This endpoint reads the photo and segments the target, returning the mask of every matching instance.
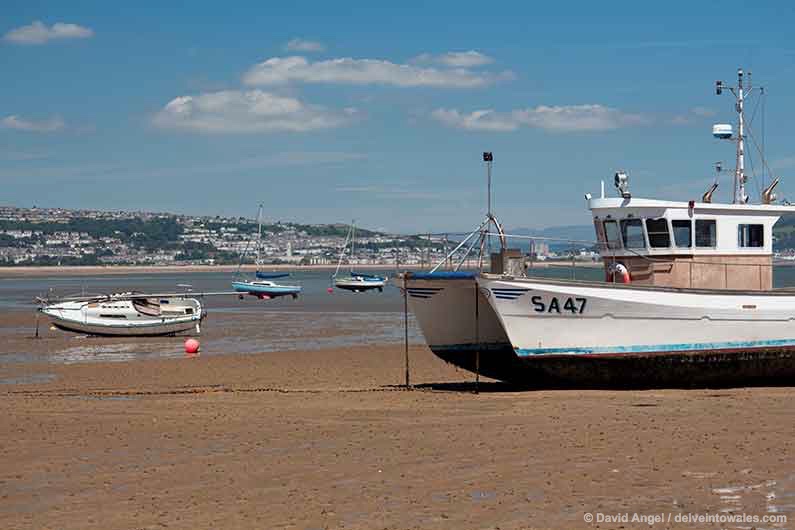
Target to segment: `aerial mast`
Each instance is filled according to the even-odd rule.
[[[745,185],[747,178],[744,171],[744,108],[745,90],[742,69],[738,69],[738,84],[736,96],[737,100],[738,124],[737,147],[735,175],[735,196],[734,203],[744,204],[748,202],[748,197],[745,191]]]
[[[747,180],[747,176],[745,173],[745,146],[744,142],[745,136],[745,127],[744,104],[746,97],[750,95],[752,89],[749,72],[749,82],[746,84],[744,80],[744,74],[742,69],[738,69],[738,80],[736,89],[728,86],[722,81],[716,81],[716,94],[721,95],[724,88],[728,88],[737,100],[735,109],[738,114],[738,127],[736,136],[732,137],[728,134],[724,136],[719,135],[715,128],[713,130],[717,137],[721,137],[736,141],[736,160],[733,193],[733,204],[746,204],[749,199],[745,187]]]
[[[494,218],[492,212],[491,189],[491,178],[493,158],[492,152],[483,152],[483,160],[486,164],[487,172],[487,219],[491,220]],[[491,239],[488,234],[492,231],[490,222],[484,229],[487,246],[487,250],[490,255],[491,252]]]

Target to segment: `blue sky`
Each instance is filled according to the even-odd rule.
[[[379,6],[377,2],[345,3],[200,2],[162,7],[161,2],[140,2],[125,7],[106,2],[4,2],[0,15],[0,175],[2,204],[146,210],[253,216],[262,201],[269,219],[311,222],[356,222],[369,227],[408,232],[471,229],[484,214],[485,182],[481,151],[494,152],[495,209],[508,227],[540,227],[589,223],[582,197],[621,168],[629,171],[633,194],[686,200],[699,197],[712,179],[712,164],[720,159],[733,168],[733,148],[710,138],[711,123],[734,119],[731,98],[714,96],[714,80],[734,81],[737,66],[753,71],[755,82],[767,86],[766,144],[769,163],[784,179],[780,194],[794,198],[795,149],[789,124],[795,121],[792,92],[795,81],[795,8],[788,2],[757,3],[752,9],[739,2],[595,2],[545,3],[403,2],[397,7]],[[729,196],[728,173],[718,194]]]

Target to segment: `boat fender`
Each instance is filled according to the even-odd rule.
[[[620,263],[614,263],[609,266],[607,274],[607,282],[628,284],[632,281],[628,270],[624,264]]]

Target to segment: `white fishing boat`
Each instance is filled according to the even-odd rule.
[[[363,292],[371,290],[377,290],[381,293],[388,280],[387,276],[383,276],[356,272],[351,268],[346,276],[339,277],[340,270],[349,245],[350,243],[350,254],[352,259],[355,254],[355,226],[352,221],[341,250],[336,270],[332,278],[336,287],[340,289],[355,292]]]
[[[614,175],[619,197],[597,197],[587,196],[607,279],[600,282],[526,277],[496,269],[493,274],[473,274],[470,280],[445,278],[434,274],[407,275],[405,285],[410,304],[433,351],[450,362],[502,380],[525,384],[599,386],[696,386],[795,382],[795,289],[772,289],[772,230],[781,215],[795,213],[795,206],[774,204],[776,178],[762,191],[759,204],[750,204],[746,194],[745,149],[747,134],[743,104],[753,90],[740,71],[736,88],[717,83],[717,92],[730,91],[737,97],[738,126],[736,135],[727,124],[714,126],[715,137],[736,141],[736,160],[732,203],[712,203],[717,182],[697,201],[664,201],[632,197],[625,172]]]
[[[178,295],[153,295],[130,293],[120,293],[111,295],[73,299],[66,299],[50,303],[44,301],[39,311],[48,318],[55,327],[68,331],[93,335],[118,336],[145,336],[170,335],[193,330],[200,333],[200,322],[205,316],[202,304],[197,299]]]

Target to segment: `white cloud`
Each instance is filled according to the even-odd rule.
[[[325,51],[326,48],[324,44],[316,41],[307,40],[299,38],[294,38],[287,43],[284,47],[285,51],[300,52],[320,52]]]
[[[342,111],[333,111],[320,106],[306,104],[296,98],[282,96],[258,90],[246,91],[228,90],[201,94],[194,96],[181,96],[173,99],[153,117],[153,123],[158,127],[208,133],[251,133],[284,131],[301,132],[342,126],[350,122],[356,112],[353,108]]]
[[[771,166],[776,169],[790,169],[795,168],[795,156],[789,156],[785,157],[779,158],[771,162]]]
[[[54,132],[64,129],[65,123],[61,117],[55,117],[40,121],[24,119],[16,115],[10,115],[0,120],[0,127],[10,129],[32,132]]]
[[[489,64],[494,62],[493,58],[474,50],[462,52],[450,52],[440,55],[422,54],[414,59],[417,62],[430,62],[443,64],[450,67],[469,68]]]
[[[50,154],[45,152],[35,151],[13,150],[6,150],[4,151],[0,151],[0,160],[4,161],[19,162],[42,160],[49,158]]]
[[[291,82],[357,84],[381,84],[405,87],[433,87],[468,88],[484,86],[499,80],[513,77],[509,71],[499,74],[476,72],[463,68],[435,68],[393,63],[386,60],[342,58],[311,62],[300,56],[271,58],[250,68],[243,76],[243,82],[248,85],[279,85]]]
[[[438,121],[448,126],[468,130],[493,131],[511,131],[515,130],[519,127],[519,123],[515,120],[511,114],[499,114],[492,110],[480,110],[474,111],[468,114],[463,114],[454,109],[438,109],[432,112],[432,117]]]
[[[716,115],[716,112],[712,109],[698,106],[691,109],[690,111],[693,115],[701,117],[712,117]]]
[[[693,123],[695,121],[713,117],[717,114],[714,110],[704,107],[699,107],[690,108],[686,113],[677,115],[670,119],[671,124],[682,125]]]
[[[35,45],[44,44],[51,40],[66,39],[79,39],[92,37],[94,33],[92,29],[75,24],[58,22],[49,27],[37,20],[29,25],[16,28],[9,31],[4,35],[3,39],[16,44],[31,45]]]
[[[596,104],[589,105],[545,106],[515,110],[505,113],[498,112],[491,109],[479,110],[469,113],[462,113],[455,109],[438,109],[432,112],[432,117],[445,125],[466,130],[503,132],[516,130],[523,126],[559,132],[600,131],[645,124],[649,121],[643,115],[626,113],[617,109]]]

